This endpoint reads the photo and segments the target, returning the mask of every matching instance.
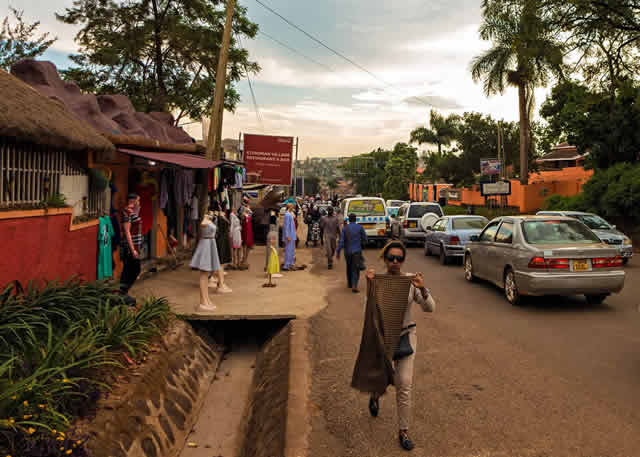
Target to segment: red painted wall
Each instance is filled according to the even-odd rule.
[[[0,220],[0,287],[17,279],[24,285],[30,280],[64,280],[76,274],[85,280],[95,280],[97,273],[97,239],[98,227],[94,226],[70,231],[70,214],[54,215]]]

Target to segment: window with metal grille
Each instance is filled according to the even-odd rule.
[[[0,207],[18,207],[24,205],[38,205],[49,197],[60,192],[60,185],[61,177],[72,176],[87,176],[86,172],[69,160],[65,151],[55,150],[37,145],[13,142],[5,138],[0,138]],[[82,212],[89,215],[98,215],[105,205],[103,192],[89,190],[86,205],[82,208]]]

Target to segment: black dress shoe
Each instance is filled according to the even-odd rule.
[[[414,449],[415,445],[411,439],[409,438],[408,433],[407,431],[400,431],[399,434],[399,441],[402,448],[408,451],[410,451]]]
[[[379,408],[379,402],[377,398],[371,397],[370,396],[369,405],[369,410],[372,417],[376,417],[378,416]]]

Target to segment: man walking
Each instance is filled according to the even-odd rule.
[[[336,215],[334,215],[334,210],[332,206],[327,209],[327,215],[322,217],[320,221],[320,226],[323,233],[323,239],[325,251],[328,259],[328,269],[333,269],[333,258],[336,252],[337,246],[337,240],[340,235],[340,222]]]
[[[356,222],[356,215],[352,212],[348,217],[349,223],[343,228],[342,233],[338,247],[336,256],[339,260],[341,250],[345,249],[346,271],[348,287],[351,288],[353,293],[359,293],[358,285],[360,274],[360,267],[363,261],[362,254],[362,247],[367,241],[367,236],[363,227]]]
[[[139,215],[140,209],[140,198],[135,192],[127,195],[127,206],[123,209],[122,220],[122,227],[123,235],[121,239],[121,252],[123,264],[123,268],[120,280],[121,286],[121,290],[124,294],[128,294],[128,292],[135,282],[140,273],[141,268],[140,259],[140,251],[143,240],[141,226],[142,228],[142,220]]]
[[[284,216],[283,231],[283,241],[285,245],[283,270],[287,271],[295,266],[295,245],[297,238],[296,230],[293,213],[294,204],[289,203],[287,206],[287,211]]]

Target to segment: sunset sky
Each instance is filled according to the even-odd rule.
[[[511,88],[503,96],[485,97],[480,84],[473,84],[469,70],[470,60],[490,44],[479,39],[477,32],[481,19],[480,0],[409,0],[390,2],[386,0],[262,0],[268,5],[334,49],[350,58],[393,87],[387,86],[315,43],[252,0],[238,0],[249,9],[249,17],[260,25],[261,30],[321,64],[317,65],[283,47],[259,33],[255,40],[242,42],[263,68],[252,80],[263,123],[258,122],[246,79],[237,85],[243,99],[235,113],[225,113],[223,137],[237,138],[239,132],[298,136],[300,140],[300,156],[346,156],[367,152],[378,147],[389,147],[400,141],[408,141],[410,130],[428,121],[428,113],[432,107],[444,112],[480,111],[505,120],[518,120],[517,92]],[[41,20],[41,31],[50,31],[60,38],[44,57],[62,67],[70,64],[66,56],[77,49],[73,40],[77,28],[57,22],[53,14],[71,5],[72,0],[24,0],[8,3],[4,0],[0,13],[5,16],[9,4],[24,9],[27,21]],[[188,128],[193,136],[199,138],[203,135],[197,124]],[[537,93],[538,102],[543,101],[546,91]]]

